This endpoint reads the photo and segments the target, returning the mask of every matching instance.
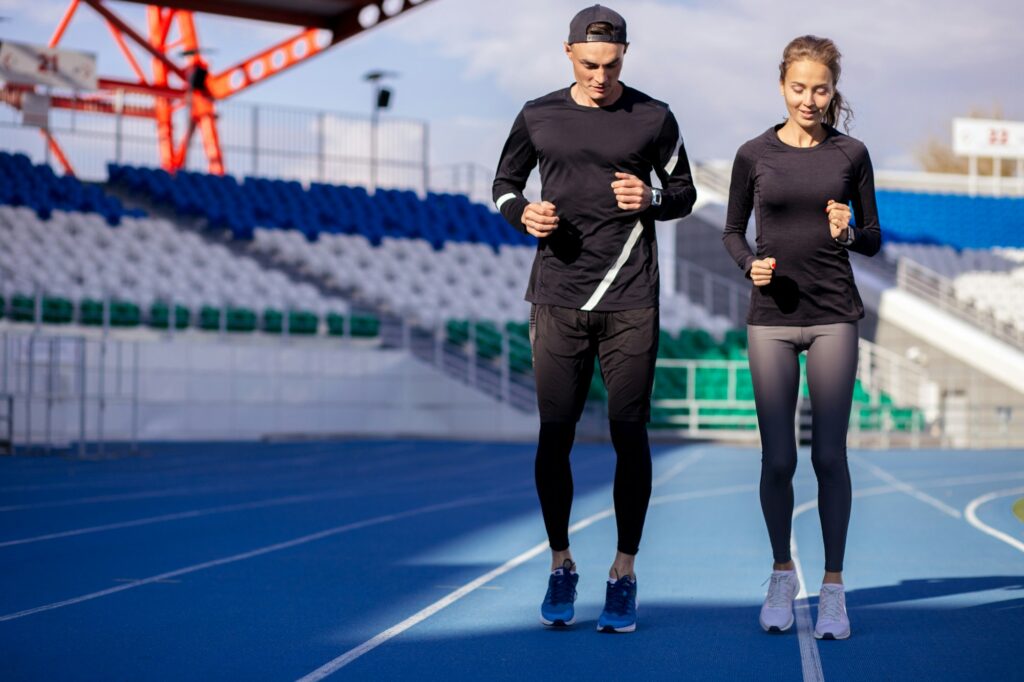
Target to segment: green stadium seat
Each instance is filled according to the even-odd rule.
[[[52,324],[66,324],[72,322],[74,314],[74,307],[72,302],[68,299],[60,297],[44,297],[42,304],[42,313],[44,322]]]
[[[250,309],[242,308],[229,308],[227,311],[226,325],[227,331],[233,332],[248,333],[256,330],[258,321],[256,312]]]
[[[149,313],[149,326],[158,329],[169,329],[170,307],[165,303],[157,302],[151,305]],[[187,307],[180,305],[175,305],[175,329],[186,329],[189,325],[190,317],[190,313]]]
[[[35,300],[33,297],[17,294],[12,297],[11,304],[10,317],[12,321],[21,322],[33,322],[35,319]]]

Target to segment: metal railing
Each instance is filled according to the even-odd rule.
[[[139,349],[136,342],[109,338],[91,339],[79,336],[51,336],[3,332],[0,336],[0,357],[3,361],[0,371],[0,392],[9,397],[9,432],[12,452],[21,451],[50,453],[55,449],[71,448],[81,457],[87,455],[87,443],[95,444],[95,454],[101,457],[109,453],[105,432],[110,408],[115,405],[128,408],[130,416],[130,451],[138,452],[138,436]]]
[[[284,106],[228,102],[218,105],[220,141],[227,172],[238,177],[246,175],[363,186],[369,186],[376,169],[376,186],[414,189],[425,193],[430,186],[429,141],[428,124],[424,121],[386,117],[379,121],[374,132],[370,116]],[[50,129],[59,139],[80,179],[105,181],[107,162],[158,168],[160,163],[153,120],[113,116],[85,111],[50,111]],[[0,106],[0,128],[3,132],[5,150],[21,150],[38,163],[50,163],[50,150],[36,129],[22,126],[17,110]],[[205,171],[208,167],[199,136],[195,136],[188,150],[187,169]],[[180,130],[188,126],[182,111],[176,121]],[[377,141],[375,151],[371,143],[374,134]]]
[[[898,355],[862,339],[857,377],[868,396],[867,402],[856,402],[851,413],[848,440],[851,445],[887,447],[896,444],[914,447],[927,443],[940,443],[941,407],[925,372]],[[681,381],[686,387],[686,394],[671,398],[660,398],[650,401],[654,413],[652,428],[686,437],[757,441],[759,437],[756,406],[750,384],[750,367],[747,360],[678,359],[658,358],[657,369],[684,374]],[[795,417],[795,430],[802,443],[810,443],[812,425],[809,401],[801,397],[798,401]],[[724,373],[725,395],[713,398],[697,396],[697,385],[711,381],[716,372],[720,383]],[[806,392],[806,374],[802,372],[799,396]],[[740,383],[744,384],[746,397],[740,397]]]
[[[676,265],[677,292],[685,295],[693,302],[701,306],[708,312],[714,315],[724,317],[737,327],[745,327],[750,298],[750,286],[745,287],[727,278],[712,272],[687,260],[680,258]]]
[[[14,440],[13,436],[14,416],[14,396],[10,394],[4,394],[0,396],[0,405],[4,410],[2,415],[0,415],[0,438],[0,454],[13,454]]]
[[[957,317],[966,321],[998,339],[1020,350],[1024,350],[1024,331],[1009,323],[1000,321],[991,310],[980,308],[958,297],[952,281],[914,261],[902,256],[897,264],[897,284],[899,288],[924,300]]]

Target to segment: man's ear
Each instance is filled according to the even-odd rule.
[[[627,52],[629,47],[629,43],[625,43],[624,46],[623,54],[627,54],[625,53]]]
[[[572,49],[571,45],[564,41],[563,45],[566,56],[571,60],[572,60]]]

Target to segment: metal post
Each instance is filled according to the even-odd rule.
[[[468,341],[467,345],[468,355],[468,365],[467,369],[468,373],[467,378],[470,385],[476,387],[476,356],[477,358],[475,320],[470,318],[468,322]]]
[[[35,284],[33,316],[35,327],[35,333],[40,333],[43,315],[42,308],[42,294],[40,286]]]
[[[26,400],[26,446],[27,452],[31,453],[32,439],[32,420],[31,416],[34,385],[34,345],[37,337],[34,333],[28,339],[27,385]]]
[[[317,121],[317,149],[318,177],[321,182],[325,182],[326,173],[325,168],[325,150],[326,146],[325,141],[325,121],[326,115],[324,111],[319,111]]]
[[[510,359],[510,340],[508,331],[506,327],[502,326],[501,331],[501,394],[503,402],[508,403],[510,400],[510,369],[509,365]]]
[[[373,107],[371,111],[370,157],[370,175],[369,188],[372,192],[376,192],[378,181],[378,167],[377,169],[379,110],[377,104],[380,91],[379,82],[375,82]]]
[[[97,422],[97,433],[98,455],[102,458],[105,454],[104,431],[104,423],[106,403],[105,387],[106,383],[106,363],[107,339],[105,335],[101,340],[100,345],[100,351],[98,367],[98,399]]]
[[[969,194],[972,198],[977,195],[978,187],[978,161],[976,156],[972,155],[969,158]]]
[[[140,350],[140,343],[136,340],[133,344],[132,415],[131,450],[133,454],[138,454],[139,422],[139,380],[140,370],[139,366]]]
[[[411,335],[412,331],[410,322],[407,317],[403,317],[401,322],[402,340],[402,349],[411,351],[412,346]]]
[[[422,126],[423,134],[422,159],[423,189],[424,198],[430,191],[430,177],[429,154],[429,124],[423,122]],[[1020,175],[1020,170],[1017,174]]]
[[[443,324],[434,328],[434,363],[436,367],[443,368],[443,358],[445,338],[445,329]]]
[[[252,107],[251,124],[251,140],[252,172],[253,176],[258,176],[259,172],[259,107],[255,105]]]
[[[995,196],[1001,196],[1002,176],[1002,161],[1001,157],[995,157],[993,165],[993,191]]]
[[[53,440],[52,435],[52,414],[54,399],[55,379],[54,377],[57,358],[56,347],[59,337],[48,338],[48,373],[47,375],[45,429],[46,455],[51,454],[51,448]]]
[[[86,363],[87,351],[86,340],[84,337],[79,339],[78,362],[78,371],[79,395],[80,399],[79,408],[80,413],[79,418],[79,438],[78,447],[79,457],[84,457],[85,453],[86,427],[86,403],[87,399],[86,390]]]
[[[121,164],[123,156],[123,118],[124,100],[125,94],[123,89],[117,89],[115,96],[115,109],[116,113],[115,126],[115,160],[117,164]]]

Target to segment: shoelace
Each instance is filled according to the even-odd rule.
[[[630,591],[628,588],[618,584],[609,584],[607,589],[606,604],[606,610],[615,614],[628,614],[630,607]]]
[[[789,608],[792,597],[783,585],[785,576],[779,575],[771,575],[770,582],[766,600],[768,606],[772,608]]]
[[[568,572],[558,575],[554,575],[550,585],[550,601],[555,604],[563,604],[572,602],[574,599],[575,587]]]
[[[836,590],[822,590],[819,595],[819,619],[823,619],[830,622],[838,622],[842,621],[844,612],[842,596],[840,591]]]

